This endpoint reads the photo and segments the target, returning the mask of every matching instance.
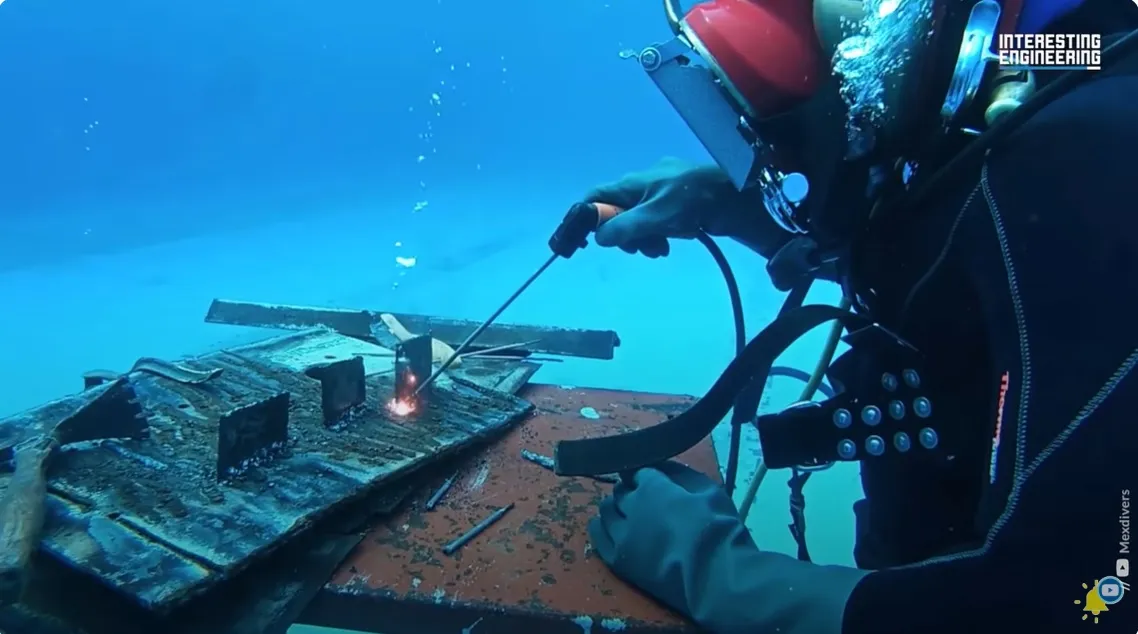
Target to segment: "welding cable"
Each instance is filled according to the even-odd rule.
[[[696,240],[704,246],[715,261],[727,285],[731,305],[734,324],[735,348],[736,355],[741,354],[747,343],[743,308],[737,280],[725,255],[715,241],[705,232],[700,231],[696,236]]]
[[[741,355],[747,344],[744,313],[737,281],[730,265],[721,249],[709,235],[701,231],[695,237],[708,251],[717,264],[726,283],[731,304],[734,324],[735,356]],[[735,400],[730,427],[728,463],[725,484],[729,496],[733,493],[741,442],[741,427],[752,416],[757,415],[757,403],[753,414],[748,417],[747,389]]]
[[[761,401],[762,391],[754,385],[760,381],[765,384],[769,377],[782,375],[801,380],[806,384],[799,401],[811,400],[815,392],[821,390],[827,398],[833,397],[833,390],[828,386],[823,385],[824,374],[833,356],[841,331],[840,325],[835,325],[812,374],[789,367],[772,367],[765,377],[755,376],[748,388],[744,389],[735,400],[731,415],[728,456],[725,472],[724,483],[728,495],[733,495],[737,483],[741,448],[742,426],[756,419]],[[747,343],[744,313],[737,281],[732,269],[723,252],[712,238],[702,231],[695,237],[708,251],[721,271],[727,286],[733,313],[736,357],[741,355]],[[802,305],[812,283],[811,278],[791,290],[778,313],[781,315]],[[766,472],[761,462],[750,484],[757,489],[756,483],[760,484]],[[755,494],[749,488],[742,507],[750,508],[749,498],[753,502]]]
[[[767,372],[756,372],[756,378],[734,398],[730,423],[729,449],[726,469],[725,486],[729,495],[733,494],[737,478],[743,425],[756,419],[762,396],[762,391],[771,370],[768,366]],[[555,253],[571,254],[574,249],[559,248],[565,241],[575,245],[580,243],[580,239],[566,239],[567,234],[576,237],[576,232],[586,228],[595,229],[623,213],[625,209],[615,205],[594,201],[572,209],[551,240]],[[718,267],[726,284],[730,300],[734,325],[735,357],[741,356],[747,344],[744,312],[737,280],[725,255],[716,242],[706,232],[700,231],[694,236],[706,249]],[[780,309],[779,315],[801,306],[813,281],[812,277],[807,279],[792,289]]]
[[[736,484],[741,448],[742,426],[756,419],[761,399],[761,391],[754,386],[755,382],[766,381],[766,377],[756,376],[751,385],[736,397],[731,415],[728,458],[724,482],[728,494],[732,496]],[[744,313],[737,280],[723,251],[709,235],[701,231],[696,235],[696,239],[705,247],[716,263],[726,283],[731,304],[734,326],[735,356],[741,355],[747,344]],[[793,289],[784,302],[779,314],[801,306],[813,280],[809,279]],[[810,383],[814,378],[801,371],[804,381]],[[793,369],[782,369],[784,373],[788,372],[800,379]]]
[[[754,381],[744,377],[745,385],[719,397],[713,406],[717,410],[725,403],[726,407],[709,421],[712,427],[722,420],[729,409],[733,409],[726,481],[731,491],[737,478],[742,425],[755,420],[766,383],[773,369],[773,362],[781,350],[753,369]],[[583,241],[576,238],[576,233],[582,229],[596,228],[625,211],[617,206],[603,203],[588,203],[574,206],[549,242],[555,253],[567,258],[579,248]],[[743,358],[747,350],[744,315],[737,280],[723,252],[711,237],[700,231],[696,237],[714,259],[727,285],[732,308],[735,330],[736,362]],[[610,440],[619,440],[619,436],[598,439],[561,442],[555,452],[556,472],[565,475],[595,475],[599,473],[613,473],[626,469],[618,468],[598,472],[583,453],[576,453],[573,449],[599,442],[602,447]],[[779,312],[780,319],[801,306],[812,284],[813,278],[808,278],[790,291]],[[669,458],[692,446],[711,432],[709,427],[703,434],[675,452],[662,457],[636,466],[643,466]],[[662,440],[666,425],[659,425],[659,429],[649,435]],[[794,341],[770,342],[783,350]],[[656,445],[657,449],[674,444],[678,437]],[[686,437],[696,428],[705,427],[708,421],[703,422],[681,435]],[[791,376],[801,377],[797,371],[786,369]],[[717,383],[721,384],[731,365]],[[815,384],[820,380],[820,375],[811,379]],[[640,453],[634,450],[629,457]]]
[[[559,441],[555,450],[556,471],[560,475],[576,476],[628,472],[665,461],[693,447],[709,435],[731,408],[735,399],[748,385],[755,376],[766,377],[775,360],[796,341],[815,327],[837,320],[847,329],[857,329],[873,325],[868,318],[834,306],[812,305],[788,310],[775,319],[753,338],[739,355],[732,360],[705,395],[683,413],[655,425],[618,435],[596,438]],[[766,380],[757,382],[759,401]]]
[[[742,426],[748,423],[752,423],[756,420],[763,393],[775,359],[773,357],[765,368],[757,368],[750,382],[735,399],[730,426],[731,426],[727,466],[725,471],[724,484],[728,494],[733,496],[737,480],[741,446]],[[790,291],[778,313],[780,317],[792,310],[801,307],[813,281],[813,277],[807,277]]]
[[[735,400],[730,423],[729,449],[724,481],[728,494],[733,495],[737,482],[741,447],[742,427],[757,417],[761,399],[761,391],[755,389],[753,383],[768,380],[756,376],[751,386],[744,390]],[[723,252],[714,240],[704,232],[700,232],[695,237],[707,250],[719,268],[727,286],[733,314],[736,357],[741,355],[747,343],[744,312],[737,280],[730,265]],[[833,397],[833,389],[823,384],[823,378],[837,344],[837,338],[832,336],[811,375],[797,368],[781,367],[772,367],[767,377],[784,376],[801,380],[807,385],[800,400],[809,400],[819,388],[827,398]],[[780,314],[801,306],[810,287],[808,281],[793,289],[784,302]],[[757,471],[751,483],[757,480],[761,483],[762,475]],[[840,338],[841,330],[839,326],[835,331]],[[748,492],[750,499],[754,500],[754,493]]]
[[[804,389],[802,393],[811,392],[821,393],[825,399],[833,398],[836,394],[835,390],[830,386],[824,382],[824,372],[828,367],[828,363],[821,373],[807,372],[798,368],[786,366],[773,366],[769,375],[771,378],[776,377],[782,377],[795,379],[809,386],[817,379],[817,383],[811,388]],[[825,355],[817,361],[820,365]],[[835,341],[835,345],[839,338]]]

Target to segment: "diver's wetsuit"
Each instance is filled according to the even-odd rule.
[[[859,249],[859,281],[876,292],[875,318],[920,349],[928,361],[928,380],[950,390],[974,451],[938,465],[891,467],[883,463],[862,463],[862,477],[867,500],[858,503],[858,565],[877,570],[861,580],[846,606],[842,634],[1071,631],[1080,621],[1087,591],[1082,586],[1114,573],[1123,533],[1120,518],[1124,496],[1138,494],[1138,293],[1138,66],[1130,59],[1048,105],[991,152],[982,171],[968,173],[926,208],[882,224]],[[1138,628],[1138,589],[1098,617],[1116,628]],[[1001,382],[1006,372],[1007,389],[995,453]],[[915,284],[935,267],[905,310],[904,305]]]

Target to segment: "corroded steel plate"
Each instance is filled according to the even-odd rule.
[[[353,409],[345,425],[325,426],[319,381],[304,374],[312,366],[383,349],[322,330],[304,332],[178,362],[195,370],[224,370],[217,378],[192,386],[148,373],[134,372],[128,376],[150,421],[150,436],[143,440],[116,440],[73,447],[59,456],[53,466],[43,548],[69,566],[93,576],[147,608],[163,612],[212,587],[277,548],[334,509],[403,474],[507,429],[531,411],[532,405],[512,395],[466,382],[440,381],[425,412],[403,420],[386,413],[393,379],[383,355],[365,356],[367,401]],[[266,401],[279,406],[287,399],[288,443],[246,466],[241,475],[218,474],[219,420],[238,409]],[[66,410],[66,398],[0,423],[1,430]],[[0,473],[0,488],[8,486],[8,478]],[[517,367],[508,367],[501,374],[517,373]]]

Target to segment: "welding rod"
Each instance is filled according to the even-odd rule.
[[[550,471],[555,471],[555,461],[552,457],[536,453],[529,450],[523,449],[520,456],[525,460],[538,465]],[[597,481],[612,484],[616,484],[620,482],[619,477],[611,474],[597,474],[599,475],[584,476]]]
[[[559,256],[555,253],[548,258],[537,271],[532,274],[494,313],[468,336],[454,351],[431,375],[427,380],[422,382],[413,393],[413,397],[432,384],[443,372],[447,370],[464,351],[495,322],[498,317],[537,279],[548,269]]]
[[[500,508],[468,531],[443,547],[443,553],[450,555],[456,552],[499,520],[510,510],[514,507],[514,503],[510,502],[507,506]]]
[[[454,474],[445,481],[442,484],[428,500],[425,505],[426,510],[433,510],[452,486],[456,478],[457,474]]]
[[[599,203],[578,203],[572,206],[549,241],[549,245],[553,253],[489,318],[474,331],[430,377],[419,385],[413,396],[433,383],[443,372],[447,370],[460,355],[539,277],[560,257],[568,259],[577,251],[587,245],[587,237],[604,223],[622,213],[624,209],[608,204]]]
[[[551,457],[536,453],[529,450],[523,449],[521,452],[521,458],[550,470],[555,469],[555,460]]]

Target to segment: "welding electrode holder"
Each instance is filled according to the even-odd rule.
[[[561,257],[568,259],[579,250],[588,246],[588,236],[592,233],[605,221],[619,213],[619,209],[610,205],[605,205],[597,203],[575,203],[569,210],[549,240],[549,246],[553,253]]]

